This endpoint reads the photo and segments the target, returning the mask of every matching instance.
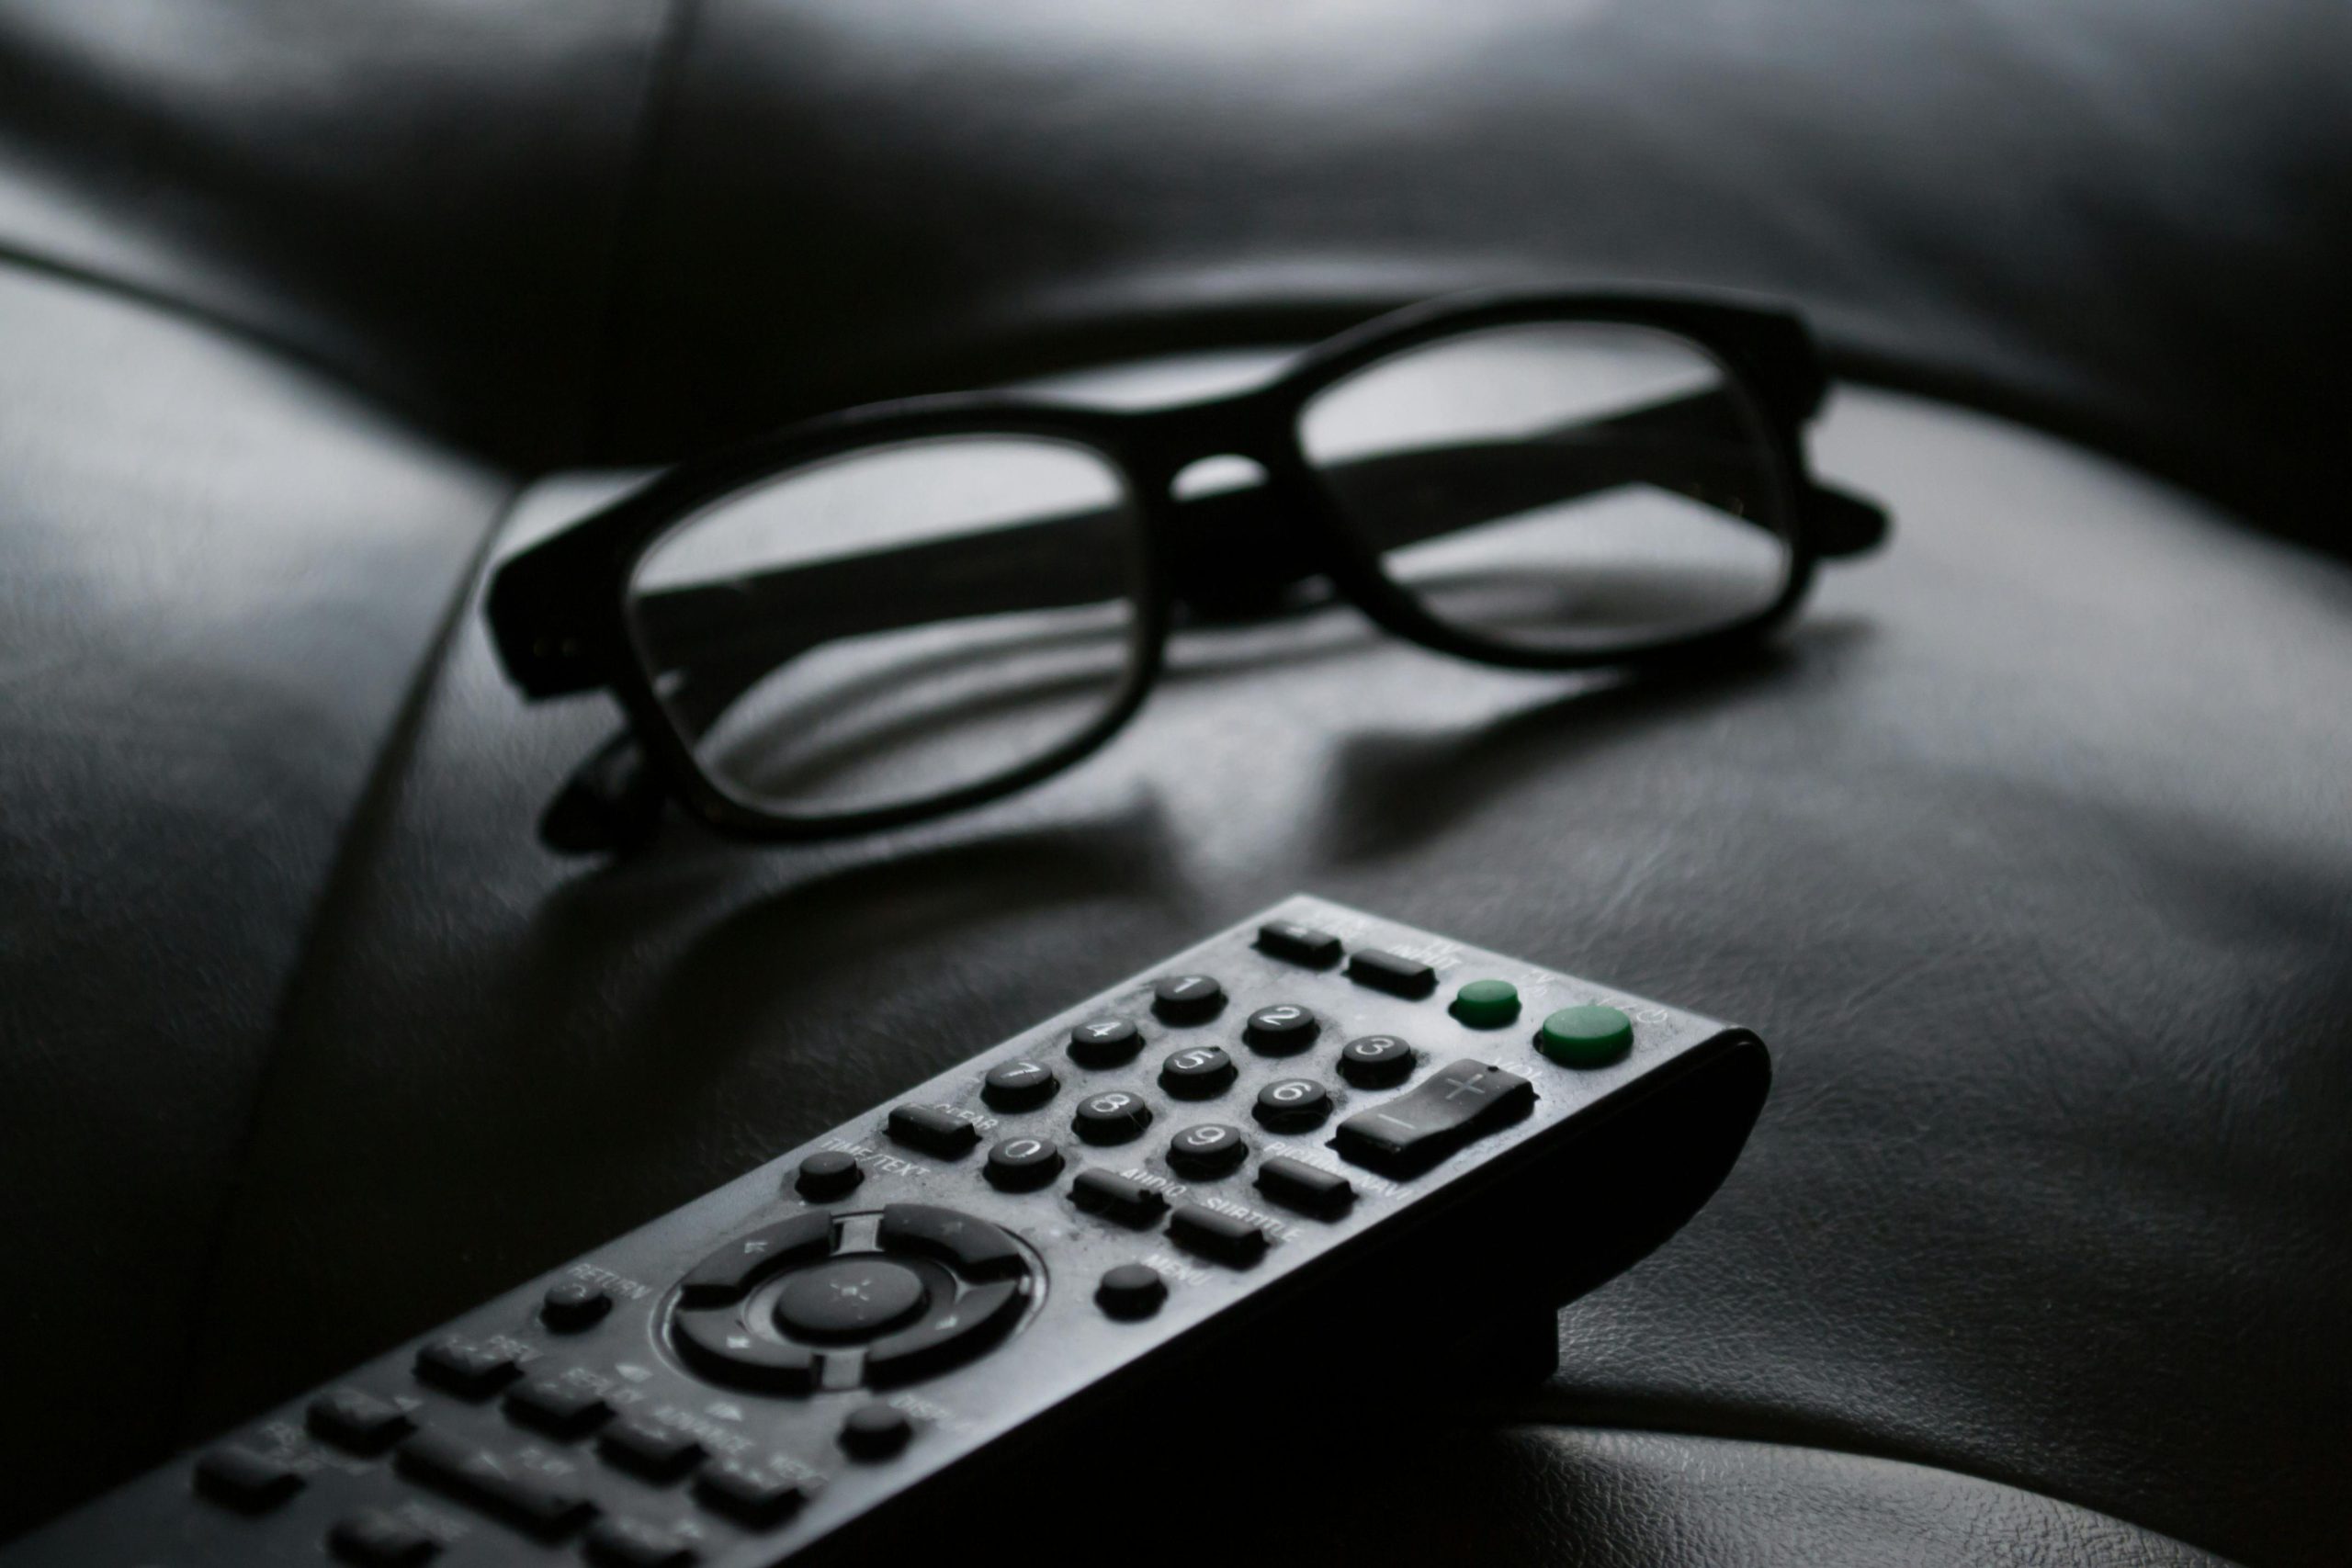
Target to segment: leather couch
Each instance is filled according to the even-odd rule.
[[[655,1214],[1206,931],[1301,886],[1755,1025],[1776,1048],[1776,1093],[1731,1181],[1667,1248],[1562,1314],[1557,1377],[1361,1443],[1314,1410],[1283,1415],[1295,1466],[1250,1465],[1194,1519],[1249,1556],[1676,1564],[2340,1562],[2352,1441],[2352,581],[2338,472],[2352,400],[2350,17],[2328,4],[1461,4],[1275,7],[625,0],[6,0],[0,28],[0,1179],[10,1196],[0,1535],[24,1528],[508,1283]],[[1366,636],[1283,655],[1202,637],[1133,730],[1078,773],[980,812],[869,840],[751,851],[671,821],[644,853],[607,865],[549,855],[531,823],[610,710],[521,705],[495,672],[477,605],[485,561],[574,512],[609,475],[849,400],[1111,364],[1173,386],[1183,353],[1285,341],[1445,288],[1545,277],[1738,286],[1804,304],[1849,377],[1817,439],[1822,469],[1892,503],[1894,547],[1834,578],[1770,660],[1702,681],[1614,686],[1473,670]],[[1090,1506],[1158,1508],[1132,1477]]]

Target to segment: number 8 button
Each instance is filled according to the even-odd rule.
[[[1116,1089],[1091,1096],[1080,1103],[1075,1117],[1074,1129],[1080,1139],[1091,1145],[1115,1145],[1134,1140],[1150,1124],[1151,1113],[1138,1095]]]
[[[1197,1124],[1180,1133],[1171,1141],[1168,1156],[1170,1167],[1181,1174],[1196,1179],[1220,1177],[1234,1171],[1247,1156],[1248,1147],[1240,1129],[1224,1124]]]

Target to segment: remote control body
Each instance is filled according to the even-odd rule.
[[[1402,1322],[1418,1361],[1513,1315],[1544,1314],[1652,1248],[1702,1204],[1735,1159],[1770,1084],[1764,1047],[1747,1032],[1302,895],[954,1067],[898,1099],[0,1551],[8,1568],[272,1568],[339,1562],[466,1568],[564,1563],[751,1568],[863,1551],[1025,1441],[1252,1365],[1312,1366],[1340,1387],[1387,1381]]]

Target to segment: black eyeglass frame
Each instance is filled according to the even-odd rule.
[[[615,502],[505,560],[493,574],[485,609],[508,678],[533,700],[605,688],[615,693],[639,744],[674,795],[714,829],[755,840],[806,840],[888,829],[982,805],[1046,779],[1096,751],[1136,713],[1159,674],[1179,595],[1177,559],[1185,504],[1170,491],[1175,476],[1201,459],[1235,454],[1261,468],[1269,498],[1297,535],[1268,556],[1321,577],[1384,629],[1431,649],[1481,663],[1532,670],[1659,669],[1702,663],[1752,641],[1789,617],[1809,592],[1818,559],[1868,550],[1884,536],[1886,515],[1871,502],[1814,483],[1803,448],[1802,432],[1826,396],[1827,378],[1803,319],[1782,308],[1709,296],[1605,291],[1431,299],[1380,317],[1309,347],[1271,380],[1235,394],[1162,408],[1111,408],[1006,392],[956,393],[888,401],[820,417],[662,471]],[[923,438],[995,434],[1060,440],[1099,454],[1122,478],[1141,534],[1131,653],[1125,685],[1099,718],[1053,749],[1002,773],[930,796],[856,811],[794,816],[739,796],[701,764],[665,707],[630,622],[629,588],[643,555],[673,528],[717,502],[782,474],[862,449]],[[1611,324],[1670,333],[1708,351],[1759,417],[1775,472],[1790,568],[1773,602],[1727,625],[1629,648],[1544,650],[1481,637],[1432,616],[1381,570],[1379,554],[1317,479],[1300,435],[1306,403],[1334,383],[1405,350],[1487,329],[1543,324]]]

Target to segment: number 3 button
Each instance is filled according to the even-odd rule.
[[[1168,1156],[1170,1167],[1181,1174],[1196,1179],[1220,1177],[1231,1173],[1245,1160],[1248,1151],[1246,1141],[1238,1128],[1222,1124],[1200,1124],[1183,1130],[1171,1140]]]

